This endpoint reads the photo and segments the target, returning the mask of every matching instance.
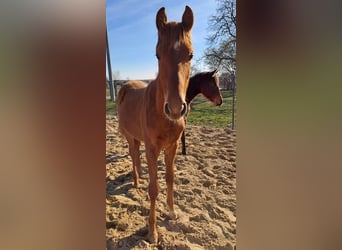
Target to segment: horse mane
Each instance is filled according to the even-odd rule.
[[[197,78],[199,78],[206,77],[211,78],[213,77],[212,72],[208,72],[210,71],[206,72],[202,72],[198,73],[191,77],[192,79],[197,80]]]

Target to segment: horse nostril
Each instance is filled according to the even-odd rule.
[[[184,116],[185,115],[187,111],[187,107],[186,103],[183,103],[182,106],[181,112],[181,116]]]

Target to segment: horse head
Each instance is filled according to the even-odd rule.
[[[158,31],[158,40],[156,48],[156,55],[158,59],[158,73],[159,87],[164,99],[164,112],[167,117],[172,120],[177,120],[184,116],[186,112],[187,106],[185,102],[186,92],[189,83],[191,62],[193,55],[193,51],[191,39],[191,30],[193,26],[194,18],[193,13],[190,7],[186,6],[185,10],[182,17],[182,22],[168,22],[164,6],[159,10],[156,17],[156,24]]]
[[[209,100],[217,106],[220,106],[222,103],[222,96],[219,87],[219,78],[217,75],[217,69],[213,70],[215,71],[205,73],[205,80],[206,84],[201,84],[201,93]]]

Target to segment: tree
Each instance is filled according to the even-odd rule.
[[[207,39],[209,45],[205,53],[204,58],[209,67],[219,69],[221,72],[221,76],[226,74],[228,79],[230,80],[233,96],[232,101],[232,128],[235,129],[235,110],[236,82],[235,80],[236,64],[236,0],[216,0],[218,4],[215,15],[211,16],[209,20],[209,27],[212,32],[209,35]]]
[[[121,76],[120,75],[120,71],[118,70],[114,71],[113,71],[112,75],[112,79],[115,80],[120,80]]]
[[[190,75],[193,76],[198,73],[200,72],[200,70],[197,64],[196,63],[191,65]]]
[[[209,35],[207,39],[208,43],[208,47],[205,53],[204,58],[206,63],[212,68],[216,68],[224,72],[227,72],[231,74],[235,74],[236,64],[236,4],[235,0],[217,0],[218,6],[216,10],[216,14],[212,16],[209,20],[209,28],[212,32]]]

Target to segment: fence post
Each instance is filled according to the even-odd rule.
[[[232,77],[232,85],[233,89],[232,87],[233,92],[232,105],[232,129],[236,128],[235,127],[235,99],[236,89],[235,74]]]
[[[109,85],[111,101],[114,102],[116,95],[116,87],[115,90],[115,96],[114,98],[113,84],[112,75],[111,64],[110,55],[108,39],[107,26],[106,28],[106,51],[107,59],[108,73]]]

